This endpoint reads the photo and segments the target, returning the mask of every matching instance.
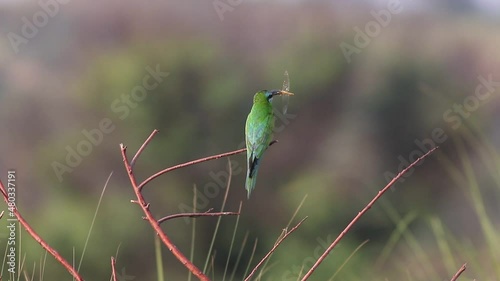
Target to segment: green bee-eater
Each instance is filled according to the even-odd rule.
[[[250,197],[250,193],[255,187],[259,164],[264,153],[270,144],[272,140],[274,125],[274,116],[272,104],[272,97],[279,95],[285,95],[289,96],[294,94],[284,90],[263,90],[256,93],[253,100],[253,106],[247,118],[245,128],[247,155],[247,174],[245,187],[248,193],[248,198]]]

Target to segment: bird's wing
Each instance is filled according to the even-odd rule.
[[[261,120],[261,122],[256,122],[247,126],[247,137],[246,142],[249,156],[253,155],[257,159],[261,158],[263,154],[269,145],[272,138],[273,123],[273,115],[268,115]]]

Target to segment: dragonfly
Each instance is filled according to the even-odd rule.
[[[289,75],[287,70],[285,70],[284,75],[284,79],[283,83],[282,90],[289,92],[290,88],[290,84]],[[282,96],[283,108],[283,114],[286,114],[288,109],[289,100],[289,96],[288,95],[284,95]]]

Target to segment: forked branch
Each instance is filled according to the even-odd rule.
[[[158,220],[154,218],[149,209],[150,205],[146,201],[143,196],[141,191],[145,184],[157,177],[168,172],[195,164],[244,152],[247,149],[241,149],[235,151],[207,157],[171,167],[163,170],[151,176],[140,184],[138,184],[133,171],[133,167],[139,156],[149,143],[158,131],[155,129],[141,146],[131,161],[128,160],[126,150],[126,146],[120,144],[121,153],[123,158],[124,165],[127,172],[137,200],[132,200],[132,202],[137,203],[143,211],[145,215],[144,219],[148,220],[150,224],[160,238],[160,239],[180,262],[194,275],[200,280],[206,281],[210,279],[180,251],[161,228],[160,224],[165,221],[171,219],[181,217],[217,216],[228,215],[239,215],[239,213],[229,212],[207,213],[184,213],[171,215]]]
[[[435,151],[439,147],[435,147],[409,165],[407,168],[402,171],[390,182],[381,190],[378,193],[354,218],[347,226],[338,236],[326,250],[318,259],[316,262],[301,280],[304,281],[308,279],[316,269],[340,241],[350,230],[357,221],[365,214],[384,193],[393,185],[408,171],[412,168],[419,162]]]
[[[167,168],[156,173],[151,176],[145,180],[138,186],[139,190],[142,190],[143,187],[152,180],[160,176],[161,175],[172,171],[178,169],[197,164],[204,162],[221,158],[226,157],[245,152],[247,148],[245,148],[237,150],[220,154],[207,157],[191,161],[181,164]]]
[[[297,225],[288,231],[284,230],[284,233],[282,237],[276,242],[272,248],[262,259],[254,268],[245,280],[245,281],[249,281],[256,272],[258,269],[269,257],[285,239],[301,225],[307,218],[306,216],[305,218],[300,221]]]
[[[141,207],[148,221],[162,241],[167,247],[181,263],[185,266],[197,277],[201,280],[209,281],[209,278],[205,275],[180,251],[165,233],[164,233],[156,219],[154,218],[149,209],[149,204],[145,200],[137,185],[136,180],[126,154],[126,147],[121,143],[120,146],[124,164],[134,191],[136,195],[137,199],[136,203]]]

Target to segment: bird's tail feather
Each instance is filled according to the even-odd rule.
[[[257,169],[250,178],[249,171],[247,171],[247,174],[245,187],[248,193],[247,194],[248,200],[249,198],[251,193],[255,187],[257,176]]]

